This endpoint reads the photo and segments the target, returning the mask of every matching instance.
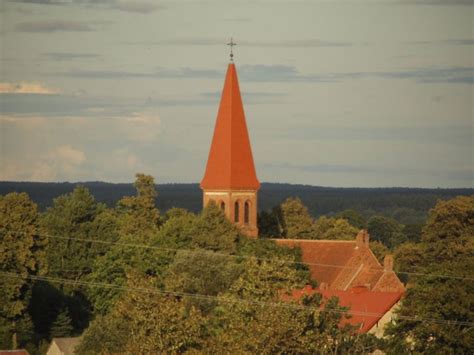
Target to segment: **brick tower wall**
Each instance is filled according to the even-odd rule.
[[[219,208],[222,208],[227,218],[239,228],[242,234],[252,238],[258,238],[257,215],[257,191],[251,190],[229,190],[223,191],[211,190],[204,190],[203,197],[203,205],[205,208],[210,201],[214,201]],[[246,222],[245,204],[248,203],[248,219]],[[238,205],[238,213],[236,213],[236,202]]]

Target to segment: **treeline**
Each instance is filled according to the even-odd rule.
[[[315,285],[301,261],[300,250],[280,247],[267,238],[254,240],[241,236],[238,229],[227,220],[220,209],[212,204],[198,213],[181,208],[159,209],[156,202],[163,198],[152,177],[138,173],[133,191],[110,206],[98,201],[87,187],[79,186],[55,198],[49,208],[42,212],[27,194],[12,192],[0,197],[0,348],[26,347],[32,354],[44,354],[51,337],[82,336],[79,354],[111,353],[369,353],[378,348],[392,354],[412,352],[439,353],[469,353],[473,343],[474,312],[470,306],[474,289],[472,274],[474,266],[474,197],[463,196],[437,203],[415,237],[408,237],[406,226],[389,217],[374,215],[368,218],[356,210],[351,209],[314,218],[300,198],[290,198],[259,214],[259,225],[263,236],[272,237],[321,239],[352,239],[359,228],[369,228],[377,242],[370,245],[379,258],[389,252],[395,254],[395,269],[406,276],[408,292],[398,313],[404,317],[391,323],[385,340],[369,335],[359,335],[353,326],[339,327],[340,321],[349,316],[347,308],[339,307],[337,297],[324,302],[318,293],[297,303],[282,300],[282,295],[308,284]]]
[[[281,203],[289,197],[299,197],[307,207],[313,218],[322,215],[333,215],[344,210],[351,209],[355,210],[367,218],[376,214],[392,218],[403,224],[412,224],[425,222],[428,211],[440,200],[445,200],[461,195],[469,195],[474,194],[474,189],[429,189],[407,188],[333,188],[302,185],[263,183],[259,193],[259,210],[269,210]],[[197,184],[161,184],[156,186],[161,195],[155,202],[157,206],[162,212],[174,207],[183,208],[196,213],[202,209],[202,192]],[[51,206],[55,197],[72,191],[78,184],[72,183],[2,182],[0,182],[0,194],[5,194],[11,192],[26,192],[38,205],[42,211]],[[104,203],[109,207],[113,206],[123,197],[134,193],[133,184],[116,184],[100,182],[84,182],[79,185],[87,187],[98,201]]]

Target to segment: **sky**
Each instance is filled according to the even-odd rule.
[[[259,181],[346,187],[474,187],[473,135],[474,131],[474,0],[434,0],[230,1],[0,0],[0,181],[88,181],[131,182],[138,171],[154,176],[157,183],[199,182],[203,176],[229,56],[228,42],[233,36],[235,60]]]

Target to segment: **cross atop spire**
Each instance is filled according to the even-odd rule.
[[[233,39],[231,36],[231,39],[229,43],[226,45],[230,46],[230,61],[233,62],[233,46],[237,45],[234,41],[233,43]]]

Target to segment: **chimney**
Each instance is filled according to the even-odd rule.
[[[364,247],[369,247],[369,241],[370,237],[367,231],[367,230],[362,229],[364,230],[360,230],[356,237],[356,245],[357,247],[361,247],[366,246]]]
[[[393,261],[394,263],[393,255],[387,254],[384,258],[384,271],[393,271]]]

